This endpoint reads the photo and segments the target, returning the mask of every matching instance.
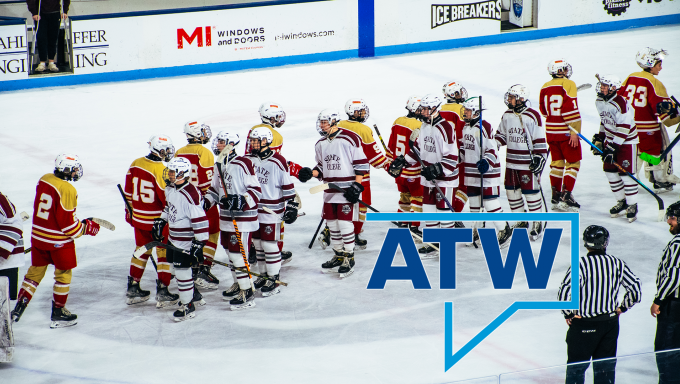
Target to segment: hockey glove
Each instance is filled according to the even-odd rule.
[[[164,228],[167,224],[167,221],[161,218],[156,218],[153,225],[152,232],[152,237],[154,241],[157,241],[162,242],[163,240],[163,232]]]
[[[212,205],[211,203],[208,199],[204,198],[203,201],[203,210],[207,212],[211,207],[212,209]]]
[[[604,147],[602,155],[602,159],[604,163],[614,163],[614,156],[616,152],[618,149],[618,145],[614,143],[606,143]]]
[[[675,118],[678,114],[678,106],[673,103],[669,101],[661,101],[663,102],[659,102],[656,106],[657,111],[659,115],[664,114],[668,114],[670,118]]]
[[[192,265],[200,265],[204,262],[204,258],[203,251],[204,243],[201,242],[193,238],[190,250],[190,256],[192,256],[195,260],[196,261],[192,260]]]
[[[362,192],[363,192],[364,188],[360,183],[354,182],[353,182],[351,186],[347,188],[343,194],[343,196],[348,202],[353,204],[357,202],[358,202]]]
[[[229,194],[222,197],[220,201],[223,207],[227,210],[238,210],[242,211],[246,204],[246,200],[243,196],[236,194]]]
[[[394,178],[398,178],[401,174],[406,163],[405,156],[401,155],[396,158],[392,162],[387,170],[388,174]]]
[[[85,235],[96,236],[98,233],[100,229],[100,225],[91,220],[91,218],[87,218],[89,219],[82,220],[83,227],[83,231],[82,234]]]
[[[489,163],[486,159],[482,159],[476,163],[476,166],[480,174],[484,174],[488,171],[490,167]]]
[[[535,175],[540,175],[542,172],[545,166],[546,162],[546,160],[543,156],[539,155],[533,155],[529,166],[529,170]]]
[[[298,212],[298,208],[299,204],[293,201],[289,200],[286,204],[285,210],[282,216],[282,220],[287,224],[290,224],[294,223],[297,219]]]
[[[313,176],[313,170],[307,167],[303,167],[305,168],[300,169],[298,174],[298,178],[302,183],[309,181]]]
[[[592,139],[592,143],[598,148],[603,151],[603,139],[599,134],[595,134]],[[596,149],[591,147],[591,151],[594,155],[599,156],[601,156],[601,152]]]
[[[289,175],[299,179],[299,173],[302,168],[302,166],[298,164],[288,161],[287,163],[289,170]]]
[[[435,179],[443,174],[443,169],[441,163],[435,163],[429,165],[421,170],[421,175],[425,177],[427,179],[426,180],[430,181]]]

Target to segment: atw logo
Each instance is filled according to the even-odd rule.
[[[544,233],[538,257],[534,257],[526,229],[515,229],[504,261],[495,231],[491,229],[479,229],[479,234],[493,288],[497,290],[511,290],[519,259],[521,259],[529,290],[542,290],[546,289],[563,230],[559,228],[547,228]],[[415,289],[432,289],[413,240],[408,229],[389,228],[368,284],[368,289],[384,289],[388,280],[409,280]],[[368,213],[367,221],[395,221],[399,222],[420,221],[553,221],[570,222],[572,281],[575,286],[579,286],[579,213]],[[453,302],[445,302],[445,370],[449,369],[520,309],[579,309],[579,289],[574,289],[570,302],[552,301],[515,301],[506,310],[499,309],[501,314],[459,350],[453,354]],[[440,244],[440,269],[439,282],[440,289],[456,289],[456,244],[472,242],[472,228],[424,228],[422,241]],[[393,265],[394,257],[400,248],[406,265],[402,266]]]
[[[197,39],[197,47],[203,47],[205,41],[205,46],[211,46],[212,44],[211,27],[207,26],[205,28],[201,27],[196,28],[190,36],[183,28],[177,28],[177,39],[178,49],[184,49],[184,41],[186,40],[187,44],[191,45]]]

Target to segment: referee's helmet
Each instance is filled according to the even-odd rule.
[[[590,249],[601,250],[605,250],[608,244],[609,240],[609,233],[606,228],[596,225],[591,225],[586,228],[583,234],[583,239],[585,246]]]

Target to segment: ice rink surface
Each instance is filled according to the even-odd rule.
[[[220,291],[203,291],[207,306],[197,308],[196,319],[175,324],[170,310],[156,310],[154,300],[132,306],[125,305],[126,283],[134,244],[133,229],[124,222],[124,205],[116,188],[133,160],[148,154],[147,138],[162,133],[172,136],[176,149],[186,145],[182,125],[189,120],[204,120],[216,132],[229,128],[244,137],[251,126],[259,123],[258,107],[264,101],[281,103],[287,114],[282,155],[305,166],[314,166],[315,118],[321,109],[333,107],[342,112],[346,99],[361,96],[370,107],[369,125],[378,124],[386,141],[393,121],[403,114],[408,95],[439,93],[444,82],[454,79],[465,84],[470,96],[483,95],[487,108],[483,117],[496,127],[505,108],[502,96],[511,85],[521,83],[531,88],[533,107],[538,109],[537,96],[542,84],[550,79],[545,67],[550,60],[563,57],[573,65],[575,83],[596,83],[595,74],[613,73],[623,78],[639,69],[635,62],[636,51],[650,45],[671,51],[659,77],[671,94],[680,90],[680,25],[408,55],[166,79],[0,93],[0,189],[21,210],[31,213],[37,180],[52,171],[54,158],[63,151],[78,154],[84,167],[84,178],[75,184],[79,195],[78,218],[99,217],[112,221],[118,230],[76,240],[79,264],[74,273],[67,308],[78,315],[78,326],[53,330],[49,328],[53,278],[51,267],[15,330],[16,350],[13,364],[0,364],[0,383],[167,383],[259,381],[285,383],[438,383],[566,363],[566,325],[559,311],[522,311],[512,317],[448,372],[444,372],[444,301],[454,301],[454,349],[460,348],[515,300],[553,300],[569,264],[569,232],[565,231],[546,291],[529,292],[522,267],[518,267],[513,290],[494,292],[481,249],[458,248],[457,290],[439,290],[439,259],[423,261],[433,289],[416,292],[409,282],[389,282],[383,291],[368,291],[366,287],[389,223],[368,223],[362,236],[368,240],[368,249],[357,252],[355,274],[343,281],[320,273],[320,264],[332,257],[332,251],[306,247],[320,219],[321,196],[307,193],[318,182],[296,183],[307,215],[286,228],[284,249],[294,252],[293,261],[282,268],[281,279],[291,284],[277,296],[256,299],[256,308],[232,313],[220,293],[231,284],[230,272],[217,265],[212,270],[221,279]],[[638,220],[630,225],[624,218],[610,219],[608,209],[616,203],[598,159],[585,147],[574,194],[581,207],[581,230],[592,223],[606,226],[611,234],[609,253],[622,258],[642,281],[643,301],[622,316],[618,355],[652,351],[656,320],[648,313],[655,291],[656,270],[664,247],[671,238],[666,223],[656,222],[657,202],[640,188]],[[384,212],[397,211],[398,192],[393,180],[384,171],[372,169],[373,206]],[[584,136],[590,138],[599,127],[594,88],[578,93]],[[150,263],[140,285],[153,293],[155,274]],[[677,200],[677,191],[661,195],[667,205]],[[545,170],[542,185],[547,194],[551,187]],[[24,225],[25,237],[30,243],[30,225]],[[226,253],[220,248],[216,258],[226,260]],[[503,210],[510,211],[502,192]]]

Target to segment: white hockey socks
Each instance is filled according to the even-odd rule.
[[[517,213],[521,213],[525,212],[524,201],[521,189],[513,190],[506,189],[506,193],[510,207],[512,212]]]
[[[617,201],[627,199],[624,191],[624,183],[621,176],[616,172],[605,172],[606,176],[609,181],[610,187]],[[626,178],[630,179],[627,175]]]
[[[175,274],[179,291],[180,300],[182,304],[186,304],[190,303],[193,298],[194,292],[194,282],[192,276],[192,272],[191,268],[175,268]]]
[[[530,213],[541,212],[543,211],[543,207],[541,195],[540,193],[536,193],[532,194],[526,194],[525,196],[529,210]]]
[[[278,245],[277,241],[261,241],[265,256],[265,262],[262,263],[266,265],[266,271],[269,276],[273,276],[278,275],[280,270],[281,264],[281,254]],[[260,263],[258,260],[258,264]]]
[[[620,176],[622,180],[624,188],[626,201],[628,205],[632,205],[637,203],[638,199],[638,184],[631,177],[626,174]]]
[[[337,220],[337,226],[342,238],[343,245],[346,252],[353,253],[355,246],[355,241],[354,226],[353,222],[349,221]]]
[[[259,274],[267,273],[266,266],[265,251],[263,247],[262,243],[265,243],[261,239],[253,238],[253,243],[256,253]]]

